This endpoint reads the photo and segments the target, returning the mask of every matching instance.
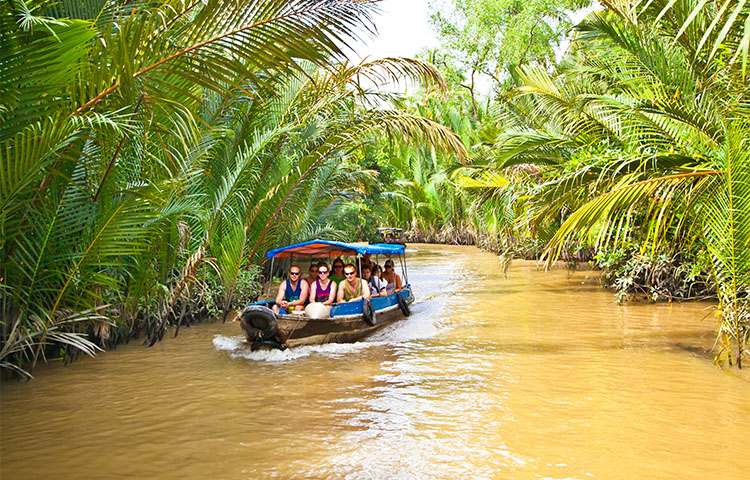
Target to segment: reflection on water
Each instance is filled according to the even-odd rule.
[[[56,364],[38,371],[34,382],[2,384],[0,463],[2,478],[352,478],[564,478],[591,479],[746,477],[750,411],[750,373],[718,370],[704,353],[714,342],[714,322],[709,303],[618,306],[590,272],[537,271],[531,262],[516,262],[505,279],[495,256],[465,247],[415,246],[409,272],[418,301],[411,316],[356,344],[302,347],[281,352],[252,352],[242,343],[238,324],[196,326],[149,349],[134,344],[64,368]]]

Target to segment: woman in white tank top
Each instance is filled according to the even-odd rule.
[[[388,259],[385,263],[384,267],[384,271],[381,278],[387,282],[386,289],[387,295],[395,292],[400,292],[402,288],[402,284],[400,276],[395,272],[394,268],[394,264],[392,260]]]

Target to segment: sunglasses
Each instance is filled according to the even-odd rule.
[[[319,270],[315,269],[316,270],[310,270],[311,273],[319,273]]]
[[[318,270],[318,273],[321,274],[327,274],[328,272],[328,270]]]
[[[344,273],[346,276],[350,276],[355,275],[355,272],[345,272]]]
[[[393,268],[393,265],[385,265],[385,267],[386,269]]]
[[[336,269],[343,268],[343,265],[334,265],[333,268]]]
[[[289,274],[292,275],[300,275],[300,272],[298,271],[294,272],[290,271]]]

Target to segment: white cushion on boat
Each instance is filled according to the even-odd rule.
[[[318,319],[325,318],[329,318],[330,311],[330,307],[320,302],[314,302],[307,305],[305,309],[305,315],[310,318]]]

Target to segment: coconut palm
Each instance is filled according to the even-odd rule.
[[[431,66],[407,59],[385,59],[353,65],[345,63],[325,72],[309,64],[302,75],[282,76],[277,82],[276,94],[250,102],[227,104],[231,116],[212,111],[211,118],[229,118],[222,126],[224,133],[220,143],[209,153],[206,174],[201,176],[198,190],[208,202],[202,206],[206,243],[204,251],[215,254],[213,260],[226,293],[224,308],[226,314],[232,306],[232,291],[244,259],[260,261],[259,255],[280,239],[300,240],[299,231],[319,232],[312,220],[325,221],[319,217],[336,199],[353,191],[362,183],[363,175],[346,168],[346,159],[361,143],[383,135],[395,141],[423,140],[435,147],[463,153],[463,146],[449,130],[422,118],[380,108],[367,108],[367,102],[373,102],[384,95],[372,88],[366,89],[361,85],[364,78],[376,85],[381,79],[407,76],[442,89],[442,79]]]
[[[412,237],[419,240],[465,243],[473,240],[473,233],[467,217],[467,202],[450,176],[457,167],[467,165],[464,157],[450,152],[446,154],[429,145],[398,144],[388,146],[384,152],[382,161],[395,175],[389,183],[383,185],[382,199],[386,210],[382,222],[410,230]],[[467,149],[475,142],[474,135],[476,122],[461,111],[462,100],[435,94],[427,90],[416,102],[416,98],[399,99],[396,103],[396,108],[431,120],[453,131]]]
[[[693,44],[673,41],[677,30],[689,20],[678,15],[693,12],[685,9],[647,10],[637,18],[627,2],[605,2],[611,9],[591,15],[576,28],[578,35],[571,54],[554,75],[532,66],[518,72],[522,85],[511,93],[504,108],[503,122],[506,129],[485,157],[499,169],[522,163],[552,165],[552,178],[540,186],[529,212],[539,228],[563,221],[548,246],[547,259],[553,262],[570,242],[588,241],[599,247],[633,241],[653,250],[669,245],[675,250],[699,240],[711,246],[723,320],[721,330],[736,346],[736,362],[740,366],[748,336],[747,309],[748,259],[739,253],[748,237],[746,214],[738,206],[746,203],[746,161],[743,134],[746,130],[746,87],[712,55],[696,58]],[[684,33],[692,38],[701,35],[698,24]]]
[[[14,0],[0,4],[0,116],[0,286],[2,323],[0,361],[7,368],[30,366],[60,345],[68,359],[77,349],[92,353],[98,344],[125,339],[145,328],[151,343],[161,338],[170,313],[183,294],[195,294],[197,275],[214,265],[223,284],[231,286],[238,268],[257,256],[280,231],[278,226],[298,222],[296,217],[280,217],[291,200],[303,204],[311,181],[366,132],[385,131],[449,144],[452,140],[419,118],[373,110],[350,124],[335,119],[308,142],[302,126],[315,127],[315,116],[330,113],[332,100],[323,99],[321,107],[309,106],[305,122],[271,121],[268,115],[257,115],[257,107],[282,98],[277,92],[285,80],[301,82],[312,80],[310,64],[328,68],[343,58],[342,47],[360,35],[367,35],[376,2],[357,0],[235,0],[131,2],[92,0],[55,2]],[[379,75],[432,75],[429,68],[406,61],[395,61]],[[291,158],[268,154],[277,145],[290,145]]]
[[[695,60],[702,62],[710,62],[718,56],[723,57],[721,61],[737,73],[742,72],[736,79],[744,84],[747,72],[750,47],[750,24],[747,20],[750,15],[750,5],[745,1],[710,2],[703,0],[676,1],[672,0],[655,0],[649,2],[619,1],[605,1],[601,3],[613,9],[628,13],[636,20],[639,13],[660,23],[660,28],[691,51]]]

